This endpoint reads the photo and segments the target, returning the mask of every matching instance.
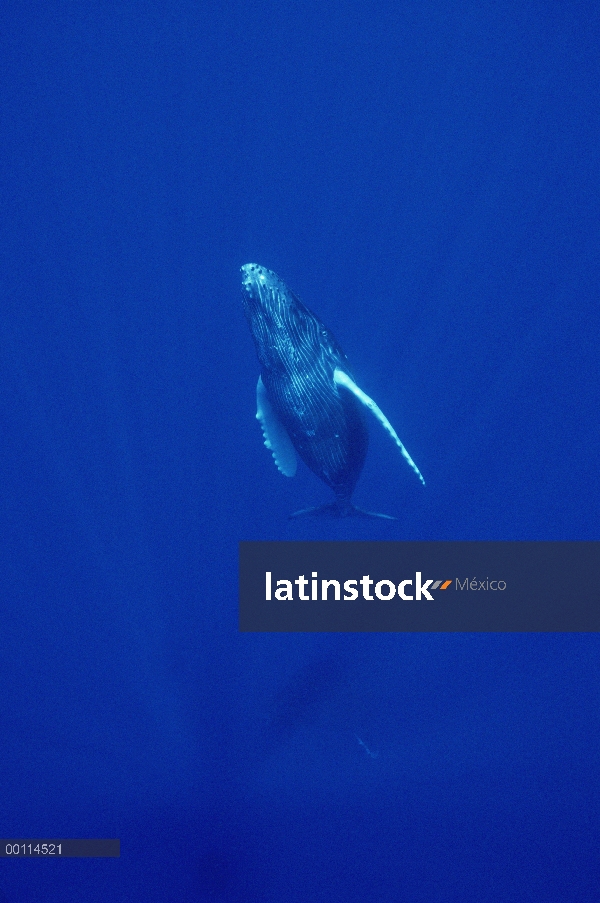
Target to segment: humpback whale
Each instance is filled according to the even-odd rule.
[[[297,453],[309,468],[334,491],[335,501],[329,504],[296,512],[292,517],[308,514],[323,514],[341,517],[356,515],[396,519],[389,516],[362,511],[351,503],[351,497],[364,463],[368,445],[368,434],[363,413],[365,408],[371,411],[398,446],[405,460],[424,484],[422,475],[382,411],[355,383],[346,356],[330,331],[300,300],[275,273],[252,262],[241,267],[243,304],[261,368],[257,386],[257,417],[262,428],[265,444],[271,451],[278,469],[286,476],[294,476],[297,465]]]

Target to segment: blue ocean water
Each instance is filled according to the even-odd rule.
[[[599,14],[597,4],[554,0],[339,2],[21,3],[7,1],[1,13],[1,274],[2,476],[0,575],[2,629],[0,834],[5,837],[121,837],[119,860],[1,861],[0,900],[12,903],[92,901],[357,901],[585,901],[598,899],[600,651],[596,635],[239,635],[237,631],[237,545],[240,539],[598,540],[599,282]],[[254,416],[258,363],[241,307],[239,267],[253,260],[276,271],[333,332],[348,355],[358,382],[388,415],[428,482],[424,489],[376,423],[355,503],[398,516],[394,522],[287,520],[289,512],[330,500],[330,491],[305,469],[289,481],[274,469]]]

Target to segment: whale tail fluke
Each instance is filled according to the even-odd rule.
[[[396,517],[380,513],[364,511],[364,510],[355,506],[348,501],[343,501],[337,500],[331,503],[300,510],[289,515],[289,519],[293,519],[305,516],[319,516],[341,518],[353,516],[391,520],[397,520]]]

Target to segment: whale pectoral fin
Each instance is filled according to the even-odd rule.
[[[343,371],[336,367],[334,374],[334,381],[337,385],[345,388],[352,393],[372,412],[396,443],[405,459],[424,485],[426,484],[422,475],[399,438],[391,424],[376,403],[360,389],[350,377]]]
[[[287,432],[279,420],[271,404],[261,377],[259,376],[257,387],[257,410],[256,417],[260,423],[265,441],[265,446],[271,450],[275,463],[280,472],[289,477],[295,476],[297,466],[297,459],[295,449]]]

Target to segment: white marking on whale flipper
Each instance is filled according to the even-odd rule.
[[[338,368],[334,369],[334,382],[339,386],[343,386],[355,395],[375,416],[394,440],[405,459],[418,476],[423,484],[426,485],[424,479],[418,468],[412,459],[389,421],[375,402],[361,390],[349,376],[343,371]]]
[[[256,417],[260,423],[265,441],[265,446],[271,450],[276,465],[281,473],[289,477],[295,476],[297,468],[297,459],[295,449],[287,432],[277,417],[271,404],[261,377],[259,376],[256,393],[257,397],[257,410]]]

